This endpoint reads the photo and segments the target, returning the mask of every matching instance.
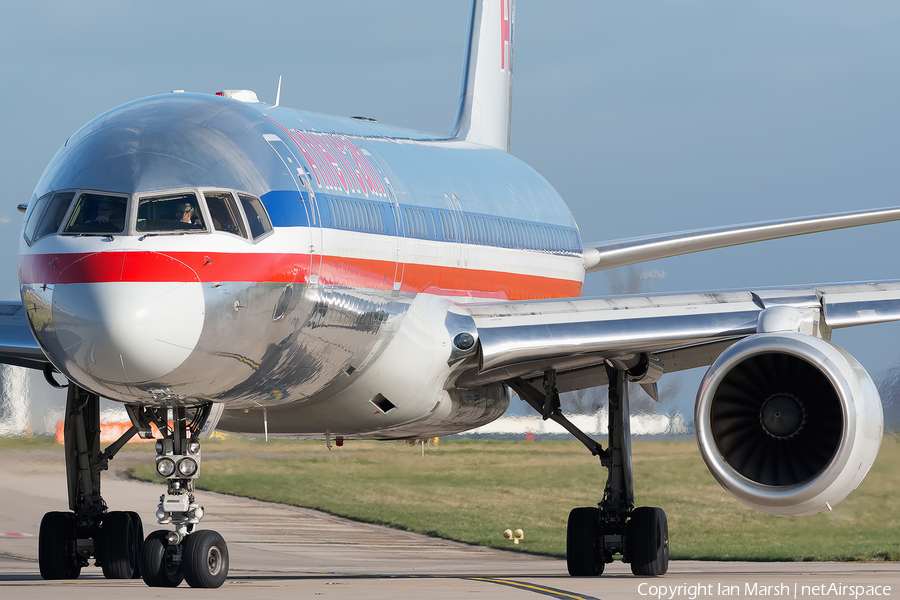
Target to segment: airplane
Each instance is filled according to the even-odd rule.
[[[364,117],[334,117],[265,103],[249,90],[224,90],[216,94],[173,92],[130,102],[101,114],[70,137],[47,167],[26,205],[19,254],[21,300],[0,304],[0,361],[41,370],[51,385],[66,388],[65,449],[69,510],[45,514],[39,534],[39,568],[44,579],[75,579],[92,558],[108,579],[142,578],[149,587],[220,587],[228,575],[228,549],[220,534],[198,527],[204,511],[193,492],[202,462],[201,441],[217,430],[329,440],[426,438],[468,431],[500,417],[513,393],[574,435],[610,474],[598,505],[572,509],[567,526],[567,569],[572,576],[597,576],[617,556],[637,575],[664,575],[668,567],[668,530],[663,509],[635,505],[629,431],[629,383],[636,383],[654,397],[663,374],[708,366],[698,391],[694,420],[701,456],[718,482],[740,502],[775,515],[806,515],[830,509],[860,484],[876,457],[883,431],[881,403],[871,378],[856,360],[829,340],[833,329],[900,319],[900,282],[877,282],[681,294],[580,297],[585,274],[687,253],[822,231],[900,220],[900,208],[858,211],[585,244],[564,200],[543,177],[509,153],[515,0],[472,1],[458,113],[449,136],[390,127]],[[144,537],[139,517],[129,510],[109,510],[100,492],[100,474],[129,438],[153,436],[153,425],[160,433],[155,464],[167,487],[155,514],[163,528]],[[605,447],[575,427],[560,411],[559,393],[609,385],[609,436]],[[123,402],[134,426],[102,452],[99,440],[99,398]]]

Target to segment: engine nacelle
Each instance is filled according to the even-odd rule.
[[[840,347],[822,339],[799,333],[761,333],[743,339],[726,350],[707,371],[698,391],[694,422],[700,452],[712,475],[732,496],[753,509],[780,516],[811,515],[831,508],[857,487],[868,472],[877,456],[883,433],[883,410],[875,384],[859,362]]]

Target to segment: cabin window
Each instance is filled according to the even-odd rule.
[[[450,241],[455,241],[454,228],[453,218],[451,214],[446,211],[441,211],[442,218],[445,222],[446,232],[446,239]]]
[[[207,191],[203,193],[205,198],[212,222],[215,230],[231,234],[245,238],[247,237],[243,220],[234,197],[230,192],[213,192]]]
[[[337,209],[336,208],[334,200],[332,197],[327,197],[331,211],[332,219],[332,226],[339,226]]]
[[[139,200],[136,231],[141,232],[184,232],[205,230],[206,227],[197,197],[193,192],[182,193],[157,196],[144,197]]]
[[[352,218],[350,212],[349,207],[344,199],[338,198],[337,201],[339,205],[339,209],[341,213],[341,218],[342,228],[347,229],[352,229]]]
[[[365,221],[362,206],[362,204],[356,200],[350,200],[351,205],[353,206],[354,214],[356,218],[356,229],[359,231],[365,231],[366,229]]]
[[[367,230],[371,232],[376,230],[375,226],[374,211],[372,206],[368,203],[363,203],[363,207],[365,210]]]
[[[421,231],[421,237],[425,239],[429,237],[427,220],[426,215],[424,209],[417,209]]]
[[[124,233],[127,203],[127,197],[85,192],[80,195],[72,211],[63,233],[72,234],[107,234]]]
[[[238,194],[238,195],[246,215],[252,237],[256,241],[273,230],[270,220],[264,208],[260,199],[246,194]]]
[[[47,194],[36,201],[25,228],[24,234],[26,241],[30,244],[46,236],[57,232],[61,226],[75,193],[71,192],[58,192],[54,194]]]

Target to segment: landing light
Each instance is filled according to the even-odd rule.
[[[175,462],[170,458],[166,457],[159,460],[156,466],[158,474],[163,477],[167,477],[173,474],[175,470]]]
[[[194,475],[197,471],[198,467],[197,463],[194,459],[190,458],[185,458],[178,462],[178,470],[180,474],[186,477],[190,477]]]
[[[195,440],[190,442],[188,446],[188,450],[189,454],[195,455],[200,452],[200,442]]]

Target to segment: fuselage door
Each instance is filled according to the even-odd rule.
[[[404,239],[407,225],[390,181],[385,177],[384,179],[387,189],[396,230],[395,243],[396,252],[395,261],[396,259],[394,280],[392,294],[398,293],[401,289],[404,269],[405,265],[404,244]]]
[[[302,267],[308,274],[308,280],[310,284],[318,284],[318,278],[321,268],[323,250],[322,243],[321,221],[314,192],[310,183],[309,174],[305,166],[296,156],[289,147],[279,136],[272,134],[264,134],[264,138],[278,155],[292,180],[294,185],[300,196],[300,202],[305,213],[308,226],[306,235],[301,235],[297,241],[298,245],[298,255],[309,255],[309,261],[304,260]],[[303,280],[298,272],[298,279]]]

